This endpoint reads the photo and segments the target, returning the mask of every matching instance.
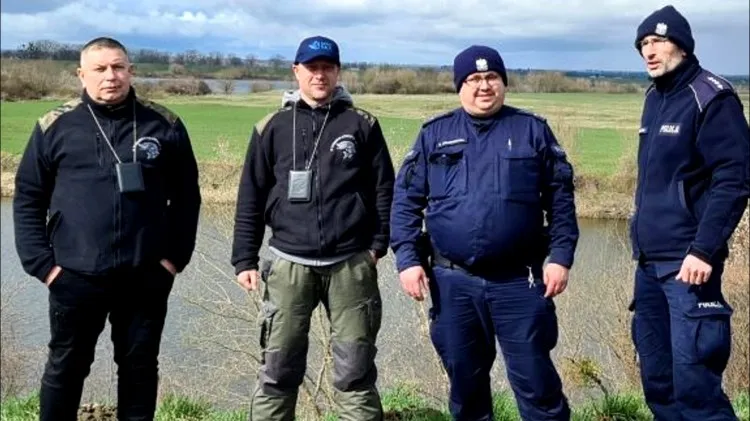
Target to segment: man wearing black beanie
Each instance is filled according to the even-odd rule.
[[[633,304],[633,340],[640,359],[641,378],[647,404],[657,420],[737,420],[730,402],[722,388],[722,374],[729,359],[731,346],[730,318],[733,311],[724,298],[721,289],[723,267],[728,254],[727,243],[747,206],[750,189],[750,136],[739,96],[727,80],[702,68],[694,54],[694,41],[688,21],[671,5],[650,14],[637,28],[635,43],[653,83],[646,93],[641,123],[638,156],[638,178],[635,196],[636,211],[631,222],[633,257],[637,260]]]
[[[549,353],[557,344],[558,328],[553,298],[565,290],[579,235],[573,195],[573,169],[544,118],[504,104],[508,76],[498,51],[485,46],[471,46],[457,55],[454,61],[454,79],[461,107],[431,119],[424,124],[396,179],[391,217],[391,245],[395,253],[401,284],[407,294],[420,301],[428,289],[432,297],[431,338],[450,379],[450,410],[454,420],[493,420],[490,374],[496,355],[496,339],[500,346],[522,420],[570,420],[570,409]],[[425,222],[427,235],[420,230]]]

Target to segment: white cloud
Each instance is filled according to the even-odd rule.
[[[580,67],[600,59],[602,69],[617,63],[626,69],[640,69],[641,64],[632,46],[636,28],[643,18],[660,6],[650,1],[602,0],[574,0],[561,4],[504,0],[429,1],[419,0],[322,0],[315,2],[304,0],[185,0],[178,2],[167,0],[80,0],[60,5],[60,1],[48,0],[47,10],[38,2],[5,0],[1,16],[2,48],[12,48],[23,42],[39,39],[82,42],[99,35],[150,40],[152,49],[173,49],[169,45],[214,45],[214,49],[241,54],[262,51],[291,57],[300,38],[314,34],[330,35],[341,45],[344,58],[349,61],[367,61],[449,63],[458,50],[472,43],[487,43],[499,49],[503,56],[515,57],[522,62],[510,63],[510,67],[526,67],[531,61],[542,67]],[[705,54],[703,61],[721,72],[748,74],[748,4],[746,0],[728,0],[712,4],[710,9],[699,0],[684,0],[673,3],[690,21],[696,41],[698,55]],[[30,12],[23,12],[26,3],[36,3]],[[11,3],[13,13],[6,12],[6,3]]]

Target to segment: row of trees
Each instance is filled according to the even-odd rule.
[[[277,54],[266,59],[262,59],[252,53],[242,57],[232,53],[226,54],[217,51],[205,53],[192,49],[183,52],[173,53],[146,48],[128,50],[130,58],[134,63],[145,64],[174,64],[186,66],[235,67],[255,68],[260,67],[266,67],[274,69],[286,68],[292,63],[282,55]],[[26,42],[15,49],[8,49],[1,52],[3,58],[11,58],[33,60],[52,60],[77,61],[83,44],[71,44],[48,40]],[[376,65],[371,63],[361,62],[348,63],[343,67],[350,68],[365,69]]]
[[[267,65],[273,67],[281,67],[287,62],[282,55],[276,55],[267,60],[260,60],[256,55],[250,54],[243,58],[232,54],[225,54],[218,52],[202,53],[193,49],[178,53],[172,53],[145,48],[129,50],[129,54],[132,61],[138,63],[165,64],[196,65],[213,66],[256,67],[260,65]],[[83,44],[62,43],[49,40],[27,42],[16,49],[2,50],[3,58],[60,60],[69,61],[77,61]]]

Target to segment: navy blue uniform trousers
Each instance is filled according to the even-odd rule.
[[[64,269],[49,287],[49,309],[51,337],[48,356],[40,391],[40,421],[75,421],[82,394],[83,386],[95,356],[95,345],[109,315],[115,362],[118,367],[117,404],[118,420],[139,421],[153,420],[157,397],[158,369],[158,357],[167,308],[168,299],[174,280],[171,274],[157,262],[150,267],[122,271],[108,276],[88,276]]]
[[[558,335],[557,319],[553,300],[544,298],[545,285],[539,281],[529,282],[528,276],[516,276],[504,279],[485,278],[471,275],[463,270],[434,266],[431,287],[432,302],[431,317],[431,338],[450,379],[450,411],[454,419],[460,421],[493,420],[490,380],[490,371],[496,357],[495,337],[498,341],[505,361],[507,375],[523,420],[569,420],[570,410],[562,389],[561,381],[550,357],[550,352],[557,343]]]
[[[722,374],[728,362],[731,346],[730,319],[733,310],[725,301],[721,291],[722,266],[714,267],[709,281],[701,286],[692,286],[675,279],[681,267],[682,261],[639,262],[636,272],[634,298],[631,308],[634,312],[632,323],[632,336],[639,358],[642,383],[647,404],[657,420],[710,421],[737,420],[730,402],[722,388]]]

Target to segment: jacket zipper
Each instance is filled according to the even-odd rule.
[[[120,247],[115,247],[122,235],[121,218],[122,211],[121,207],[122,205],[119,194],[119,189],[117,185],[117,179],[116,174],[112,174],[115,186],[114,193],[114,228],[113,243],[109,246],[112,248],[114,268],[120,265],[121,259]],[[114,123],[110,120],[108,123],[109,137],[113,143],[113,147],[117,150],[116,146],[118,138],[115,136],[116,132],[114,129]],[[117,160],[113,158],[116,164]]]
[[[322,190],[320,184],[320,160],[316,159],[316,152],[312,152],[310,159],[315,160],[315,170],[314,182],[317,194],[315,195],[316,201],[317,213],[316,211],[318,221],[320,250],[321,255],[326,245],[324,235],[322,209]],[[323,134],[316,133],[317,128],[315,118],[315,113],[313,110],[311,113],[313,127],[312,134],[314,139]],[[320,144],[318,144],[318,150],[321,150]]]
[[[648,178],[648,168],[650,163],[651,153],[651,146],[653,142],[653,138],[656,132],[655,127],[656,122],[658,125],[659,118],[662,114],[665,101],[665,95],[662,94],[657,114],[656,115],[649,124],[646,136],[646,155],[645,164],[643,170],[643,184],[639,196],[639,202],[642,208],[643,203],[643,199],[642,199]],[[639,257],[643,255],[639,232],[640,228],[639,220],[640,218],[640,210],[639,208],[637,215],[635,231],[636,241]]]

